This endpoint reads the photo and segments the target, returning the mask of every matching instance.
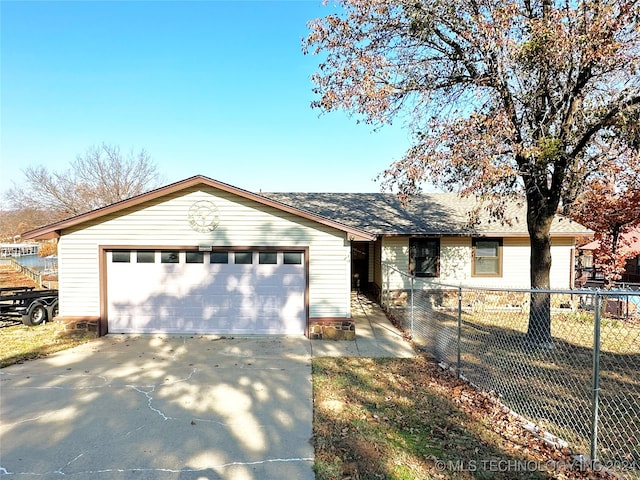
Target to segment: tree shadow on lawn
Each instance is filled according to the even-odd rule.
[[[528,315],[526,310],[497,306],[488,310],[485,304],[483,309],[463,308],[461,328],[460,374],[479,389],[496,395],[500,401],[544,430],[565,440],[580,453],[590,454],[593,410],[594,327],[593,312],[576,311],[553,312],[551,325],[555,348],[538,348],[526,342]],[[640,343],[640,325],[635,321],[602,318],[600,335],[601,341],[599,389],[599,404],[597,458],[607,464],[636,466],[634,471],[625,468],[624,474],[640,473],[637,469],[640,464]],[[434,308],[435,302],[425,302],[426,307],[416,310],[412,324],[413,341],[422,349],[453,369],[457,366],[458,321],[456,308]],[[391,311],[400,323],[408,324],[405,311]]]
[[[593,338],[593,326],[573,323],[557,329],[568,328],[567,337],[554,336],[554,349],[536,347],[527,343],[521,331],[488,325],[475,321],[463,321],[460,374],[483,391],[494,392],[503,403],[549,432],[563,439],[582,453],[589,454],[593,411],[593,349],[582,346]],[[640,369],[640,353],[617,353],[604,348],[600,354],[598,459],[640,464],[640,439],[636,438],[640,428],[640,384],[637,374]],[[637,331],[625,332],[624,345],[617,344],[620,351],[628,352],[640,349],[640,335]],[[610,337],[620,332],[612,324],[603,326],[602,337]],[[616,343],[608,339],[608,346]],[[556,324],[564,320],[555,319]]]
[[[567,456],[568,451],[550,447],[516,424],[508,410],[463,382],[424,357],[412,359],[359,359],[338,358],[314,360],[314,431],[317,478],[399,479],[420,478],[533,478],[552,478],[557,471],[552,461],[566,466],[570,461]]]

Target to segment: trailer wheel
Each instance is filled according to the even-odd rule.
[[[59,312],[58,306],[58,302],[56,299],[49,308],[48,306],[47,313],[47,315],[49,320],[53,321],[54,318],[58,316]]]
[[[44,305],[40,303],[33,303],[29,308],[27,314],[22,316],[22,320],[24,325],[32,326],[39,325],[45,323],[47,319],[47,311]]]

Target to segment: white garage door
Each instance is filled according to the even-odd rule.
[[[107,251],[107,295],[108,327],[110,333],[203,333],[228,334],[304,334],[306,321],[305,302],[306,281],[304,253],[297,251],[216,251],[208,252],[171,250],[157,251],[144,250],[132,251]]]

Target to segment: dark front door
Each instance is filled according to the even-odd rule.
[[[363,291],[367,289],[368,281],[369,249],[369,244],[366,242],[351,242],[351,276],[352,280],[351,285],[352,290]]]

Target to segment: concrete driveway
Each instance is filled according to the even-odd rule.
[[[210,336],[118,336],[103,337],[94,342],[44,358],[0,370],[0,476],[42,480],[57,479],[313,479],[311,349],[309,340],[303,337],[263,337],[227,339]]]

